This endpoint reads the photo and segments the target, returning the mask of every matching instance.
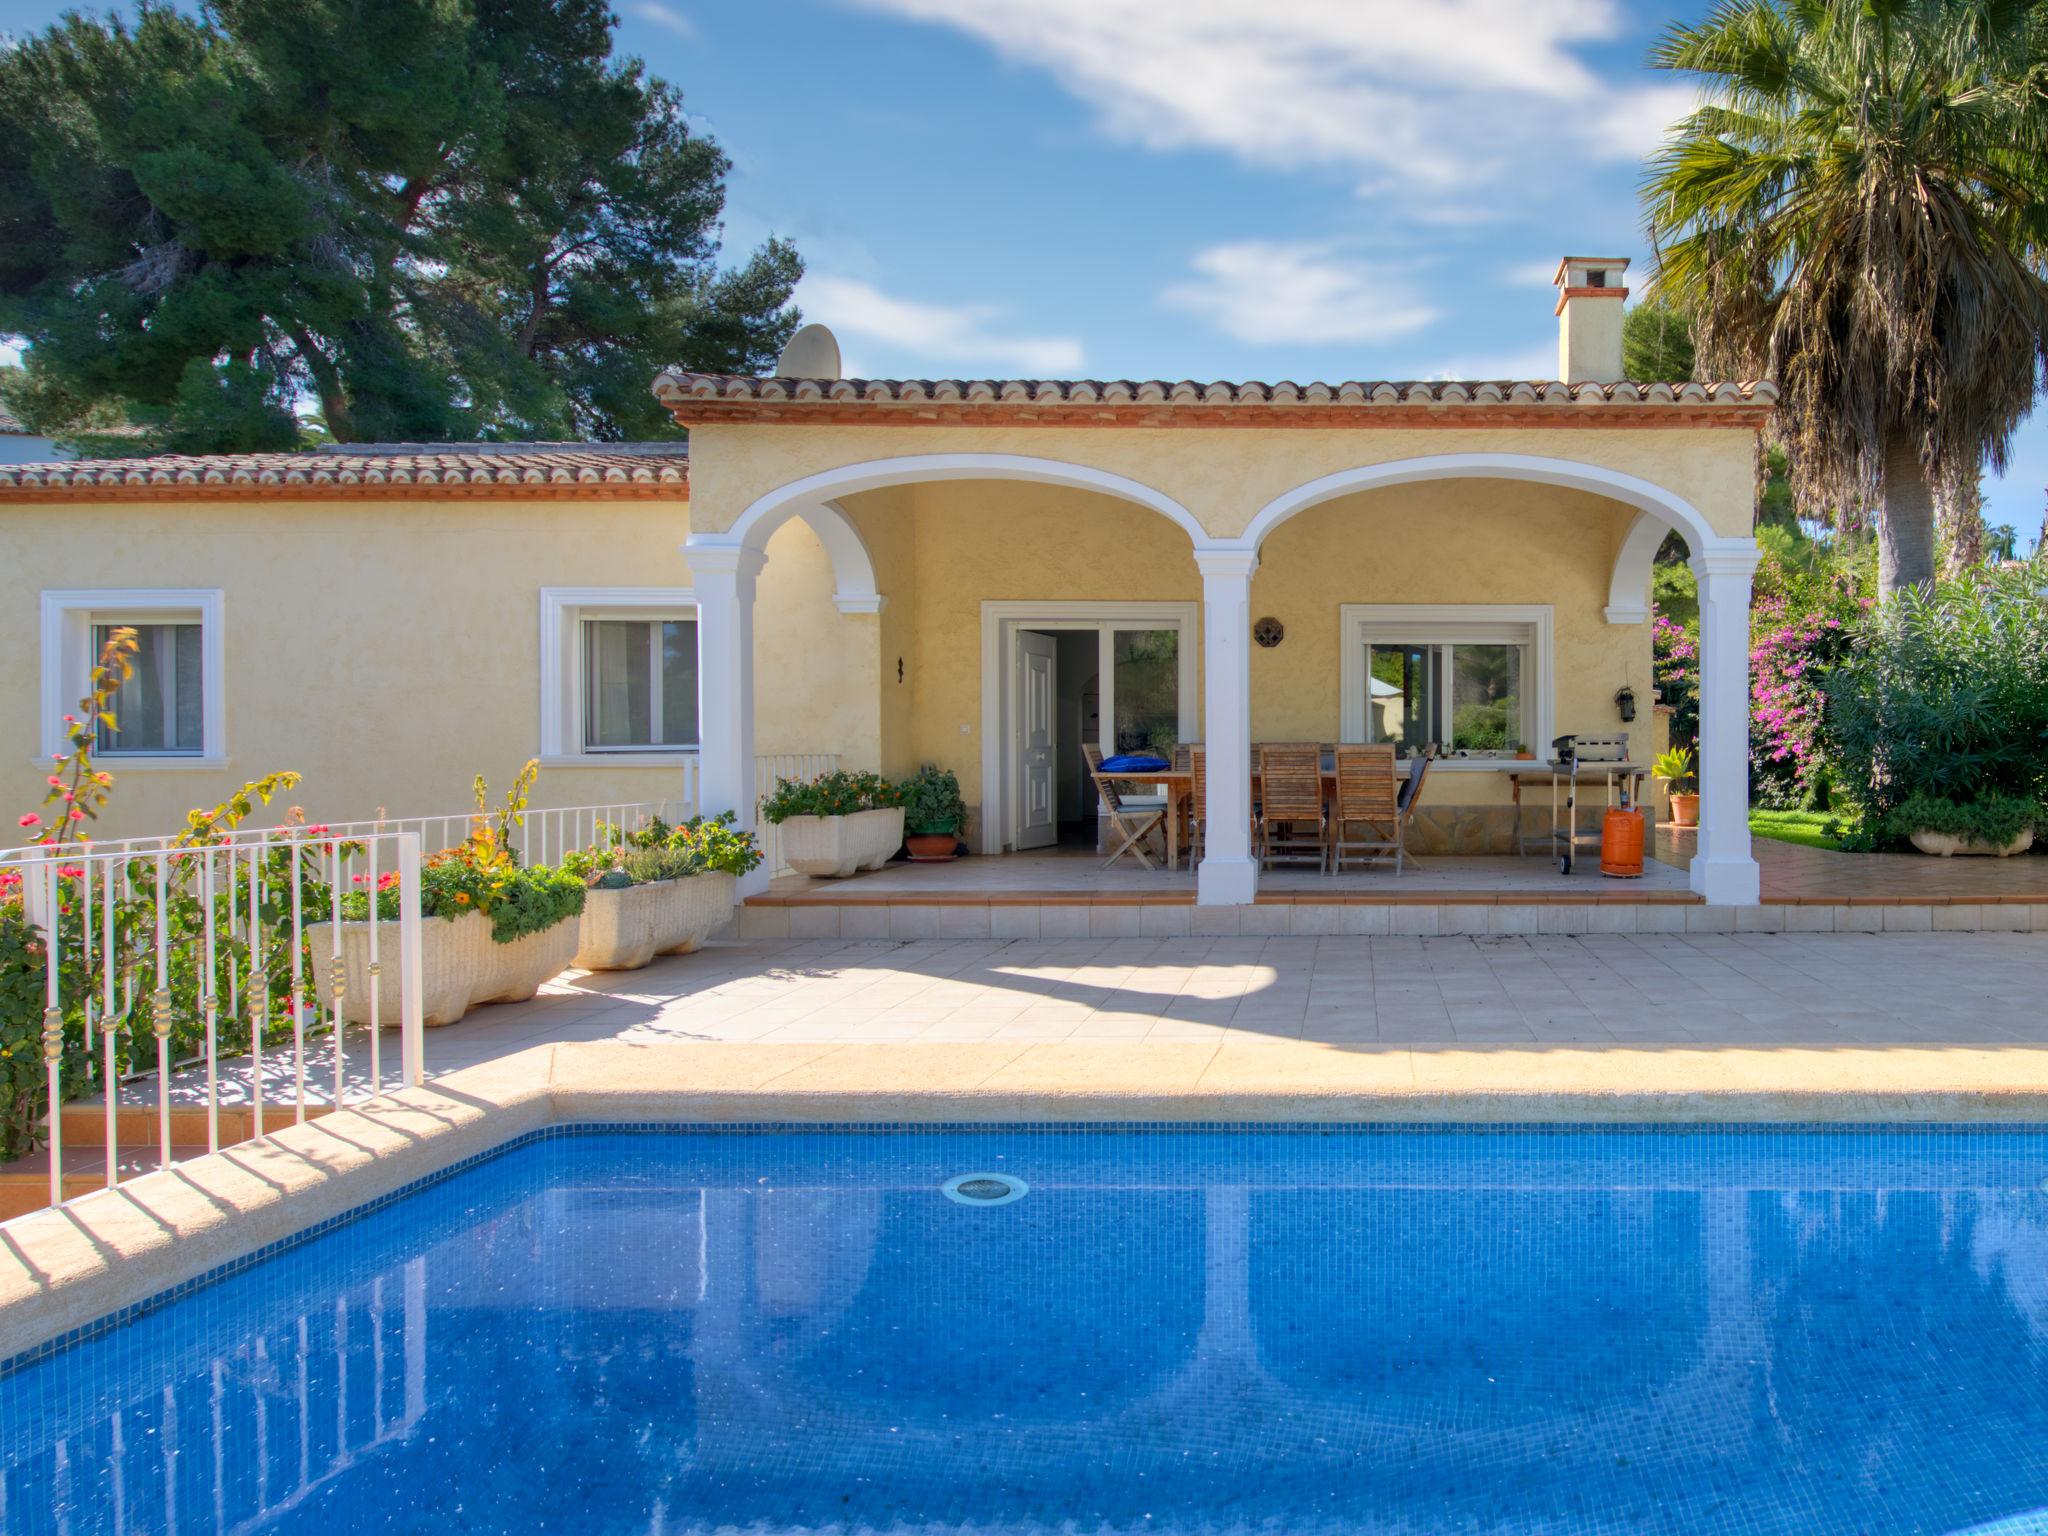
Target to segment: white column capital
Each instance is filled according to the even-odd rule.
[[[699,541],[700,536],[692,535],[681,548],[694,578],[707,575],[732,575],[743,578],[756,577],[766,564],[765,554],[743,543]]]
[[[1692,554],[1690,562],[1697,576],[1704,580],[1728,577],[1751,578],[1760,560],[1760,550],[1754,538],[1719,540],[1705,545]]]
[[[1193,552],[1198,569],[1205,580],[1217,578],[1239,578],[1248,581],[1258,568],[1259,558],[1256,550],[1240,547],[1197,547]]]

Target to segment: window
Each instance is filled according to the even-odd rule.
[[[1513,753],[1527,743],[1527,723],[1521,679],[1526,668],[1527,642],[1431,642],[1417,641],[1370,642],[1367,741],[1396,741],[1406,755],[1434,743],[1451,753]]]
[[[131,675],[112,697],[113,725],[101,723],[95,750],[106,755],[147,754],[199,755],[203,750],[203,628],[198,622],[151,622],[132,625],[136,642]],[[98,658],[121,625],[97,621],[92,628],[92,655]]]
[[[136,639],[131,675],[109,701],[114,727],[101,726],[93,750],[132,767],[220,767],[225,761],[222,593],[207,589],[114,589],[89,591],[46,591],[41,594],[42,684],[42,751],[44,758],[70,750],[64,715],[77,712],[108,639],[121,627],[133,629]]]
[[[644,750],[696,747],[698,741],[697,626],[694,619],[639,620],[587,619],[582,623],[586,674],[584,701],[584,746],[587,751]]]
[[[696,750],[699,744],[699,647],[693,591],[680,588],[542,588],[540,595],[541,723],[539,756],[545,766],[614,765],[638,757],[657,763]]]
[[[1346,638],[1342,664],[1344,697],[1343,730],[1345,740],[1395,743],[1405,757],[1433,746],[1453,760],[1511,757],[1520,749],[1533,749],[1549,740],[1551,619],[1549,607],[1348,605],[1342,610]]]

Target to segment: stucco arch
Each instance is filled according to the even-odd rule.
[[[691,545],[736,545],[762,551],[767,536],[789,517],[829,499],[890,486],[948,480],[1017,480],[1063,486],[1114,496],[1148,508],[1171,520],[1197,545],[1209,539],[1195,516],[1177,500],[1143,483],[1086,465],[1025,455],[994,453],[940,453],[899,456],[844,465],[793,481],[757,497],[722,535],[691,535]]]
[[[841,613],[875,613],[881,610],[883,599],[879,593],[873,560],[856,526],[835,501],[825,501],[796,510],[794,515],[808,526],[825,550],[834,570],[834,604]]]
[[[1269,501],[1252,519],[1241,539],[1228,543],[1255,553],[1274,529],[1301,511],[1337,497],[1359,491],[1437,479],[1477,478],[1523,480],[1578,489],[1631,505],[1680,532],[1694,549],[1719,542],[1708,519],[1686,499],[1655,483],[1627,473],[1577,461],[1510,453],[1456,453],[1409,458],[1334,472],[1296,487]]]
[[[1618,552],[1610,583],[1610,592],[1604,616],[1610,624],[1641,624],[1649,621],[1649,591],[1656,555],[1672,529],[1669,523],[1652,511],[1641,510],[1631,524]]]

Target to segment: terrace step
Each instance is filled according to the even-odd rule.
[[[49,1151],[45,1149],[0,1167],[0,1221],[46,1208],[49,1202]],[[63,1158],[63,1186],[67,1200],[106,1187],[106,1161],[102,1147],[66,1147]],[[161,1170],[157,1147],[153,1145],[117,1148],[116,1175],[119,1182]],[[207,1154],[204,1140],[194,1144],[172,1144],[172,1165]]]
[[[102,1146],[105,1138],[105,1101],[95,1099],[71,1101],[62,1111],[61,1126],[67,1147]],[[116,1110],[116,1145],[156,1147],[159,1136],[158,1108],[154,1102],[121,1103]],[[170,1114],[172,1144],[205,1144],[208,1139],[208,1117],[204,1104],[173,1103]],[[256,1131],[256,1111],[250,1105],[222,1106],[219,1112],[219,1135],[222,1146],[249,1139]],[[265,1129],[273,1133],[296,1123],[298,1115],[293,1103],[265,1103],[263,1113]],[[312,1119],[330,1113],[332,1106],[325,1102],[305,1104],[305,1118]]]

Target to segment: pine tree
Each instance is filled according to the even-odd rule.
[[[727,160],[714,141],[691,132],[674,88],[610,53],[613,17],[595,0],[212,0],[196,17],[147,3],[132,22],[71,17],[0,58],[0,328],[29,339],[29,378],[17,396],[45,407],[44,430],[80,428],[51,418],[116,402],[149,433],[127,447],[212,451],[293,445],[308,402],[334,439],[623,438],[673,434],[648,385],[665,364],[748,371],[766,365],[798,321],[788,301],[802,266],[792,246],[773,239],[732,270],[717,265]]]

